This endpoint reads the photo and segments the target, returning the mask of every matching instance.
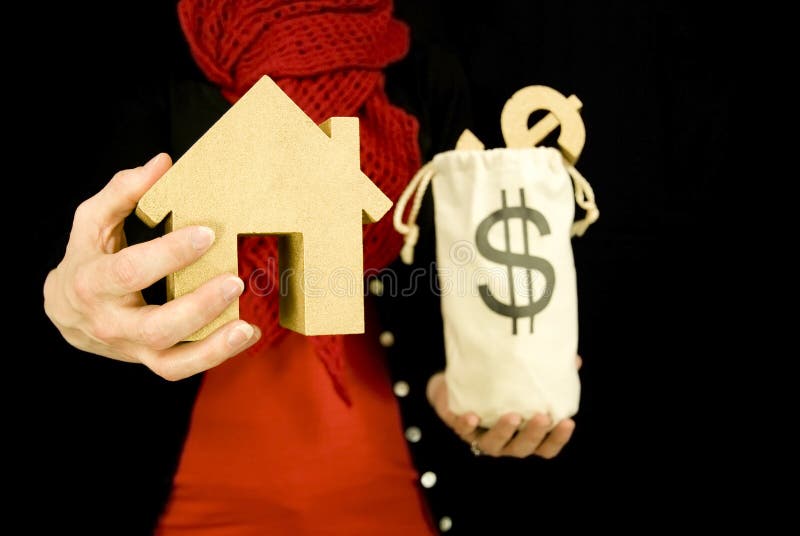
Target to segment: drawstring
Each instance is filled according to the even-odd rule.
[[[573,181],[575,193],[575,198],[576,202],[586,213],[584,218],[573,223],[571,229],[570,236],[582,236],[591,224],[595,222],[599,217],[599,210],[595,202],[595,198],[593,190],[587,179],[571,164],[565,161],[567,170]]]
[[[424,195],[430,182],[436,173],[431,161],[426,164],[416,173],[398,199],[393,216],[393,224],[398,233],[404,236],[404,244],[399,255],[403,262],[408,265],[413,264],[414,252],[419,236],[419,228],[416,222],[421,206]],[[402,217],[412,193],[416,193],[406,223],[402,223]]]
[[[394,227],[404,238],[404,244],[399,255],[403,262],[408,265],[413,263],[415,247],[419,238],[419,228],[416,222],[421,206],[424,195],[436,172],[432,161],[427,163],[416,173],[400,196],[396,204],[393,216]],[[593,190],[587,179],[571,164],[565,160],[564,164],[574,184],[575,201],[586,213],[583,219],[573,222],[570,232],[570,236],[583,236],[589,226],[599,218],[599,210],[596,204]],[[414,198],[409,214],[407,222],[403,223],[402,218],[412,194]]]

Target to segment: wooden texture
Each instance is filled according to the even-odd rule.
[[[174,165],[141,199],[135,213],[151,227],[167,218],[167,232],[189,225],[207,225],[216,231],[216,242],[198,262],[167,277],[168,300],[188,294],[213,277],[224,272],[237,273],[237,239],[239,235],[279,234],[279,262],[285,289],[271,289],[270,299],[280,299],[280,321],[283,326],[307,335],[358,333],[364,332],[364,309],[362,223],[378,221],[393,204],[360,170],[358,118],[334,117],[318,126],[269,78],[263,77],[178,160]],[[201,339],[222,325],[239,317],[238,299],[211,323],[194,334],[189,340]]]
[[[574,94],[567,98],[556,90],[545,86],[528,86],[516,92],[506,103],[501,114],[501,128],[507,147],[529,147],[538,145],[542,140],[560,125],[560,131],[557,143],[565,157],[570,163],[575,164],[585,144],[585,128],[579,112],[582,106],[581,102]],[[531,114],[539,109],[551,112],[529,129],[528,121]]]
[[[457,141],[455,149],[458,150],[484,150],[485,146],[469,129],[465,129],[462,133]]]
[[[501,114],[501,127],[507,147],[535,147],[560,125],[560,131],[557,143],[565,157],[570,163],[575,164],[585,144],[585,127],[579,112],[582,107],[581,101],[574,95],[566,97],[554,89],[544,86],[529,86],[516,92],[506,103]],[[484,150],[484,144],[468,129],[464,129],[456,144],[455,150]],[[549,113],[529,129],[528,125],[530,115],[539,110],[545,110]]]

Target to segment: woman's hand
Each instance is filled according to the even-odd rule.
[[[146,304],[140,291],[167,275],[192,264],[208,250],[214,241],[212,229],[197,226],[182,228],[152,241],[127,247],[122,225],[141,197],[171,166],[169,155],[159,154],[143,167],[118,172],[101,191],[77,207],[64,259],[49,273],[44,286],[44,307],[48,316],[69,343],[79,349],[113,359],[144,364],[158,375],[168,380],[179,380],[216,366],[255,343],[261,335],[258,328],[240,320],[228,323],[203,340],[184,344],[177,344],[214,319],[243,292],[244,284],[235,274],[225,274],[215,277],[193,292],[159,306]]]
[[[540,414],[533,417],[525,424],[524,428],[518,431],[522,419],[520,415],[513,413],[503,415],[493,427],[486,431],[479,431],[478,427],[480,423],[477,415],[473,413],[457,415],[449,409],[444,373],[440,372],[430,378],[427,388],[428,399],[441,419],[465,441],[469,444],[475,453],[496,457],[507,456],[522,458],[534,455],[549,459],[555,457],[568,442],[575,428],[575,422],[571,419],[565,419],[553,426],[548,416]],[[579,369],[583,361],[577,355],[576,365]]]

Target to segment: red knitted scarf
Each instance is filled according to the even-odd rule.
[[[181,0],[178,5],[180,23],[195,60],[208,79],[221,87],[222,94],[233,104],[263,75],[269,75],[305,113],[318,123],[332,116],[358,116],[360,121],[361,169],[395,202],[411,176],[421,166],[417,138],[418,124],[415,118],[389,102],[384,90],[383,68],[406,55],[409,45],[408,27],[392,16],[393,0],[317,0],[292,2],[284,0]],[[253,283],[257,281],[258,288],[279,289],[276,241],[271,237],[246,237],[239,241],[239,272],[249,287],[239,301],[241,317],[258,325],[263,333],[261,341],[248,352],[257,352],[262,345],[276,343],[287,332],[278,325],[278,293],[254,292]],[[402,244],[401,236],[392,230],[391,218],[385,216],[379,223],[367,225],[364,230],[364,269],[382,269],[397,256]],[[311,337],[318,355],[326,367],[338,392],[349,402],[343,381],[343,340],[341,336]]]

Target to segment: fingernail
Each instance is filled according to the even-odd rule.
[[[241,323],[232,329],[227,338],[227,342],[230,347],[235,348],[240,346],[250,339],[254,333],[254,329],[253,326],[247,323]]]
[[[475,415],[469,415],[466,420],[467,420],[467,424],[471,427],[476,427],[479,423],[479,418]]]
[[[232,277],[224,281],[222,285],[222,290],[225,301],[231,301],[240,295],[241,295],[244,289],[244,283],[240,278],[236,277]]]
[[[149,171],[154,164],[160,159],[161,155],[161,153],[159,153],[148,161],[143,167]]]
[[[194,249],[199,251],[204,250],[210,246],[214,240],[215,236],[214,232],[211,228],[205,227],[196,227],[191,234],[191,242]]]
[[[521,421],[521,417],[518,415],[512,415],[509,419],[509,424],[516,427],[520,425]]]

